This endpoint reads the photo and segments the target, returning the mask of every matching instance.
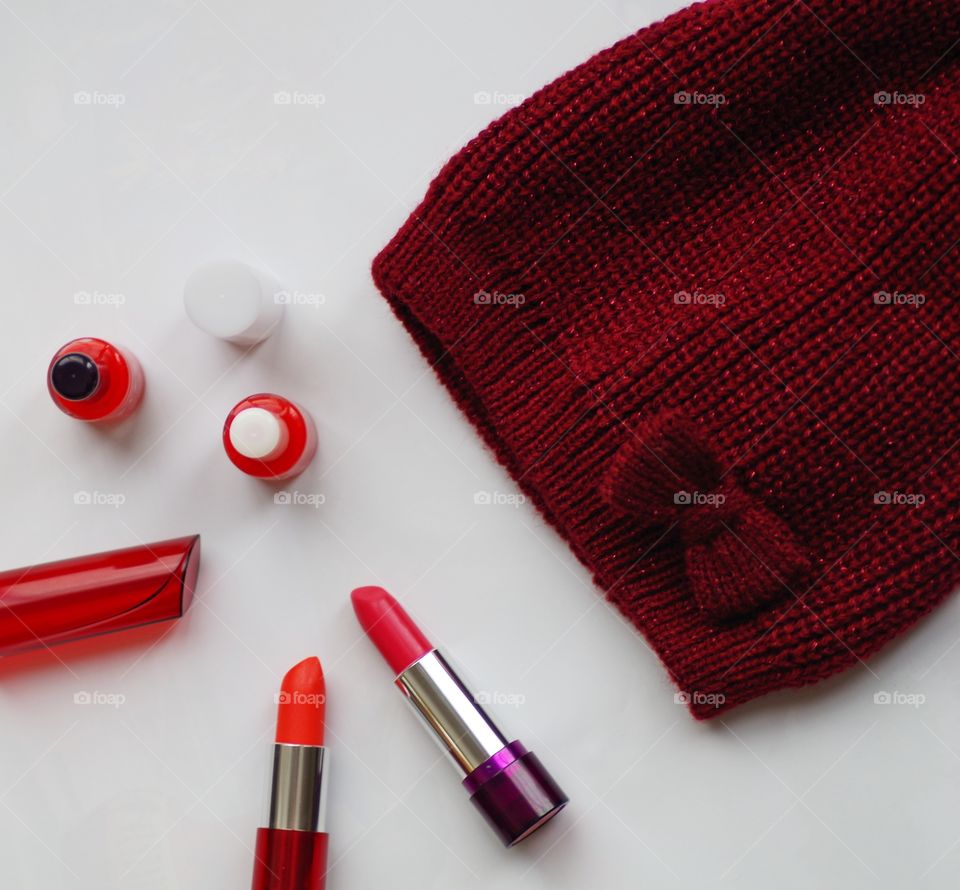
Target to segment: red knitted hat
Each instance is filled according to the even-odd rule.
[[[960,89],[960,0],[712,0],[626,39],[570,72],[491,125],[443,168],[421,205],[374,263],[375,281],[455,397],[514,476],[589,568],[609,597],[649,640],[700,718],[780,687],[805,685],[859,662],[926,613],[960,581]]]

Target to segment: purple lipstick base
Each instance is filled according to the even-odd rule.
[[[537,757],[518,741],[513,741],[471,772],[462,783],[470,795],[472,801],[507,846],[512,846],[523,840],[556,815],[568,803],[568,798],[545,769]]]

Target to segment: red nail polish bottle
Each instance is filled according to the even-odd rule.
[[[89,422],[121,420],[133,413],[140,404],[144,391],[145,379],[141,365],[129,351],[98,338],[80,338],[71,341],[59,349],[50,362],[47,375],[48,390],[55,404],[65,413],[72,417]]]
[[[280,480],[291,478],[302,472],[313,458],[317,445],[316,429],[312,418],[302,407],[291,401],[275,394],[263,393],[249,396],[237,404],[227,416],[223,430],[223,444],[229,459],[243,472],[258,478]]]

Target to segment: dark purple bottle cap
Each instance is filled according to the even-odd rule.
[[[56,360],[50,369],[50,381],[54,389],[62,398],[72,401],[79,401],[90,397],[97,389],[100,383],[100,372],[95,362],[88,355],[76,352],[67,354]]]
[[[528,751],[519,741],[513,741],[470,773],[463,782],[474,803],[507,846],[511,846],[523,840],[548,821],[566,805],[568,798],[533,753]]]

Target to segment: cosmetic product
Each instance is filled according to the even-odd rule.
[[[187,280],[184,291],[184,305],[188,316],[198,328],[216,337],[240,345],[249,346],[268,338],[282,318],[286,294],[272,277],[241,262],[228,261],[209,263],[195,270]]]
[[[276,738],[274,747],[270,798],[266,825],[257,830],[252,890],[323,890],[325,882],[328,836],[325,829],[327,750],[323,745],[326,695],[321,662],[314,656],[294,665],[283,679],[279,696]]]
[[[462,784],[479,810],[507,847],[525,839],[559,812],[569,800],[538,759],[518,741],[508,741],[447,662],[388,591],[373,586],[355,589],[351,596],[355,613],[365,632],[396,675],[396,684],[463,777]]]
[[[308,466],[316,451],[317,437],[314,423],[309,413],[299,405],[279,395],[260,393],[245,398],[230,411],[223,428],[223,444],[230,461],[246,474],[263,479],[281,480],[295,477]]]
[[[86,337],[72,340],[57,351],[49,364],[47,376],[48,391],[59,409],[71,417],[90,422],[122,420],[134,412],[141,402],[145,384],[144,373],[138,360],[126,349],[98,338]]]
[[[91,636],[177,618],[183,615],[192,599],[199,564],[200,536],[194,535],[159,542],[0,572],[0,655],[67,642]]]

